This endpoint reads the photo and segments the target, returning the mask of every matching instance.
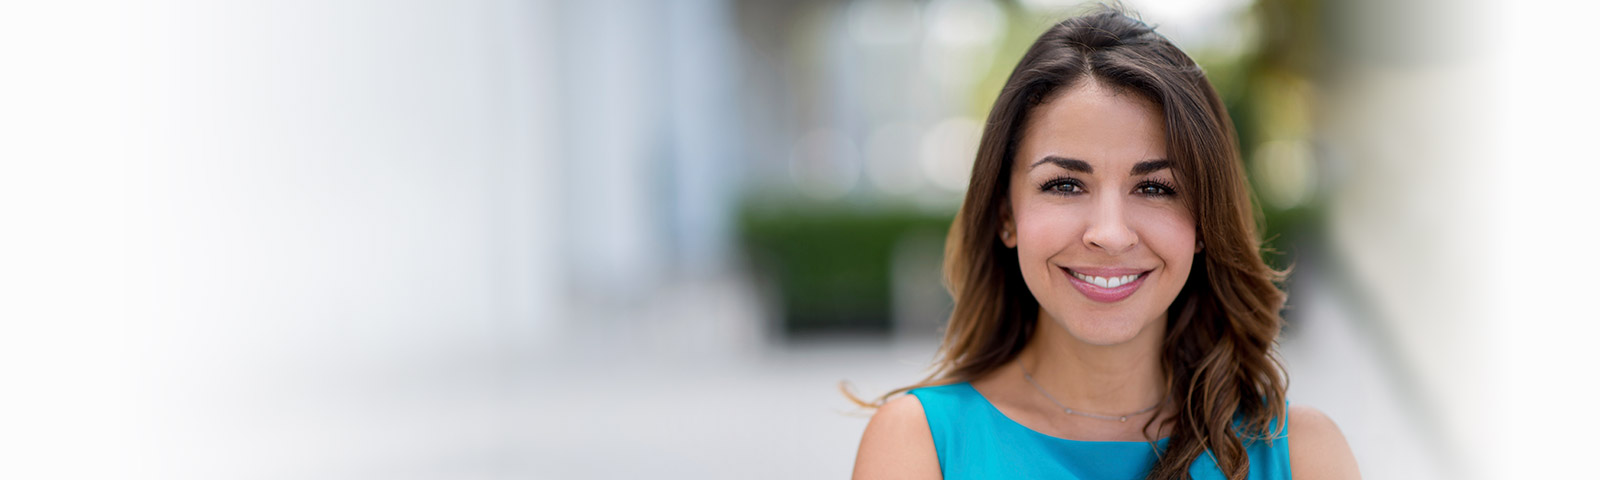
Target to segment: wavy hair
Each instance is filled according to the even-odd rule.
[[[1255,209],[1243,171],[1233,123],[1201,67],[1151,26],[1103,4],[1092,12],[1054,24],[1034,42],[1009,76],[986,121],[965,198],[948,234],[944,259],[945,286],[956,301],[931,372],[922,382],[888,392],[870,403],[845,394],[862,407],[877,408],[893,395],[919,387],[977,380],[1015,358],[1033,337],[1039,306],[1023,282],[1017,259],[997,238],[1001,227],[1000,204],[1009,187],[1009,170],[1031,109],[1090,78],[1112,88],[1144,96],[1161,108],[1170,161],[1184,188],[1180,194],[1195,216],[1199,239],[1205,244],[1183,289],[1169,307],[1161,360],[1166,387],[1177,413],[1163,421],[1171,426],[1168,444],[1148,478],[1163,479],[1186,478],[1189,465],[1208,451],[1227,478],[1244,479],[1250,466],[1243,442],[1274,439],[1269,422],[1284,417],[1287,379],[1275,350],[1286,295],[1278,286],[1286,274],[1264,263]]]

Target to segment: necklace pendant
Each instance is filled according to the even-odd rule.
[[[1119,420],[1120,422],[1124,423],[1127,421],[1127,417],[1126,416],[1122,416]]]

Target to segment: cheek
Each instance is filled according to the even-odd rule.
[[[1018,210],[1016,217],[1016,225],[1018,236],[1018,255],[1025,260],[1047,258],[1063,250],[1081,238],[1085,226],[1082,220],[1086,215],[1075,212],[1070,207],[1048,206],[1051,208],[1037,208]]]
[[[1154,253],[1162,258],[1171,267],[1185,269],[1192,263],[1195,252],[1196,230],[1194,222],[1186,213],[1167,209],[1151,209],[1138,217],[1143,219],[1137,229],[1141,239]]]

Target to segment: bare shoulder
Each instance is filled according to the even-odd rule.
[[[1360,478],[1355,458],[1344,436],[1332,419],[1316,408],[1303,405],[1291,405],[1288,410],[1288,444],[1292,477],[1299,479],[1347,479]]]
[[[869,422],[863,435],[854,467],[853,478],[857,480],[902,479],[938,479],[942,477],[933,439],[920,400],[913,395],[904,395],[881,406]]]

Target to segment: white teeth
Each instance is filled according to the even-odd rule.
[[[1139,274],[1121,276],[1119,277],[1110,277],[1088,276],[1075,272],[1071,272],[1075,277],[1086,282],[1091,283],[1103,288],[1116,288],[1131,282],[1138,278]]]

